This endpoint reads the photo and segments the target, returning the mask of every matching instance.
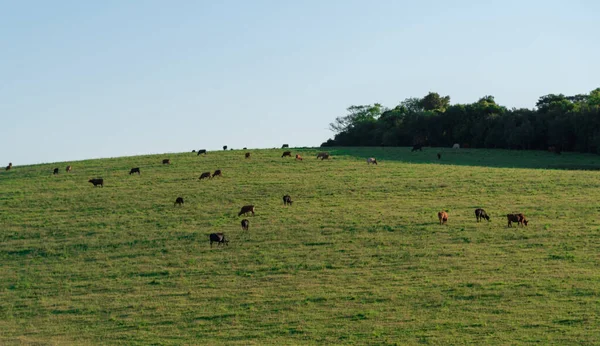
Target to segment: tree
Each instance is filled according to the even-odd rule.
[[[444,112],[450,104],[450,96],[441,97],[438,93],[433,92],[429,92],[424,98],[419,101],[419,104],[422,109],[428,111],[435,111]]]

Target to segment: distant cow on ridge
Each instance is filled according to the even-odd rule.
[[[368,158],[367,160],[367,164],[372,164],[377,165],[377,161],[376,158]]]
[[[170,159],[163,159],[162,162],[162,164],[166,164],[170,165],[171,163]]]
[[[326,152],[321,152],[319,153],[318,153],[316,157],[317,159],[321,158],[326,155],[328,156],[329,154]]]
[[[201,154],[205,154],[206,156],[207,152],[206,149],[200,149],[199,151],[198,149],[197,155],[199,156]]]
[[[7,167],[6,165],[6,171],[10,170],[11,169],[13,165],[11,161]]]
[[[68,173],[72,171],[72,166],[70,165],[69,164],[66,168],[66,172]]]
[[[132,168],[129,173],[129,175],[136,173],[138,173],[138,175],[142,174],[140,172],[140,168],[138,167],[136,168]]]
[[[283,158],[284,157],[291,157],[291,153],[290,151],[286,151],[284,152],[283,153],[281,157]]]
[[[53,173],[55,175],[59,174],[59,168],[54,168]]]
[[[223,150],[227,150],[227,145],[225,145],[224,147],[223,145]]]
[[[289,145],[287,144],[283,144],[282,146],[282,150],[284,148],[289,148]]]
[[[245,152],[245,157],[246,159],[250,158],[250,154],[251,155],[248,151],[246,154]]]
[[[97,187],[99,184],[102,188],[103,186],[103,180],[102,178],[99,178],[95,179],[89,179],[91,180],[87,181],[91,183],[95,186],[93,187]]]
[[[243,206],[238,214],[238,216],[241,216],[242,214],[246,214],[250,212],[251,212],[254,217],[255,212],[255,208],[254,205],[245,205],[247,206]]]

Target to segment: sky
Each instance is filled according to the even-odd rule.
[[[490,94],[503,106],[533,108],[538,98],[549,93],[580,94],[600,87],[599,1],[508,0],[493,1],[309,0],[130,1],[114,0],[92,1],[0,0],[0,165],[17,165],[158,153],[185,152],[194,149],[216,150],[227,144],[230,148],[274,148],[286,143],[294,146],[318,146],[333,135],[328,126],[337,116],[344,116],[349,105],[380,103],[392,108],[408,97],[422,97],[431,91],[450,96],[452,103],[470,103]]]

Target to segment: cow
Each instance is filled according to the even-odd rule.
[[[69,164],[66,168],[66,172],[68,173],[72,171],[72,166],[70,165]]]
[[[246,159],[250,158],[250,154],[251,155],[248,151],[246,154],[245,152],[245,157]]]
[[[289,148],[289,145],[287,144],[283,144],[282,146],[282,150],[284,148]]]
[[[205,154],[206,156],[207,152],[205,149],[201,149],[197,151],[197,156],[202,155],[200,154]]]
[[[55,175],[59,174],[59,168],[54,168],[53,173]]]
[[[330,157],[330,155],[326,153],[327,154],[325,154],[322,156],[321,157],[322,160],[329,159]]]
[[[238,216],[241,216],[242,214],[246,214],[250,212],[251,212],[254,217],[255,212],[255,208],[254,205],[245,205],[247,206],[243,206],[238,214]]]
[[[550,146],[549,148],[548,146],[548,151],[556,154],[559,155],[561,154],[560,149],[558,149],[558,148],[554,146]]]
[[[367,160],[367,164],[372,164],[377,165],[377,161],[376,158],[368,158]]]
[[[470,145],[468,143],[464,143],[462,146],[462,148],[466,148],[464,149],[470,148]]]
[[[99,178],[95,179],[89,179],[91,180],[87,181],[91,183],[95,186],[93,187],[97,187],[99,184],[102,188],[103,186],[103,180],[102,178]]]
[[[457,143],[455,143],[452,148],[453,149],[460,149],[460,145]]]
[[[490,221],[490,219],[484,209],[478,208],[476,209],[475,210],[475,214],[477,221],[478,222],[479,222],[483,219],[485,219],[488,221]]]
[[[516,222],[520,225],[523,226],[527,226],[528,222],[525,217],[524,214],[520,213],[518,214],[507,214],[508,226],[508,227],[512,227],[512,222]]]
[[[318,153],[316,157],[317,159],[321,158],[325,155],[330,155],[326,152],[322,152]]]
[[[247,150],[247,147],[243,147],[243,150]]]
[[[440,224],[441,225],[446,224],[448,219],[448,215],[446,211],[440,211],[439,213],[438,211],[438,216]]]
[[[441,153],[437,153],[437,157],[439,161],[441,158]]]
[[[196,151],[197,150],[192,150],[192,153],[195,153]]]
[[[184,203],[184,199],[181,197],[177,197],[175,203],[174,201],[174,206],[178,205],[182,206]]]
[[[136,168],[132,168],[129,173],[129,175],[136,173],[138,173],[138,175],[142,174],[140,172],[140,168],[138,167]]]
[[[284,157],[291,157],[291,153],[290,151],[286,151],[284,152],[283,153],[281,157],[283,158]]]
[[[293,202],[291,199],[292,198],[288,195],[284,195],[286,196],[283,196],[283,200],[284,206],[288,205],[291,206]]]
[[[222,177],[222,173],[221,170],[215,170],[214,174],[212,176],[213,178],[217,176],[218,176]]]
[[[295,157],[296,160],[302,161],[304,159],[300,156],[302,155],[296,154]]]
[[[204,172],[204,174],[203,172],[199,178],[201,180],[207,178],[211,178],[211,173],[209,172]]]
[[[228,239],[227,241],[223,233],[212,233],[209,235],[210,243],[210,247],[212,248],[213,241],[214,242],[218,243],[218,246],[223,244],[228,245],[228,241],[229,243]]]
[[[171,163],[170,159],[163,159],[162,162],[162,164],[166,164],[170,165]]]
[[[227,150],[227,145],[225,145],[224,147],[223,145],[223,150]]]
[[[416,144],[415,146],[414,144],[411,150],[411,152],[418,151],[416,150],[422,151],[422,145],[420,144]]]
[[[10,170],[11,169],[13,165],[11,161],[7,167],[6,165],[6,171]]]
[[[241,224],[242,230],[246,230],[246,232],[249,228],[249,220],[247,219],[243,219],[242,221],[241,219]]]

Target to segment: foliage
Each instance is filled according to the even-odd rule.
[[[530,149],[546,150],[552,145],[563,151],[572,151],[600,153],[600,87],[585,95],[566,96],[562,94],[551,94],[540,97],[536,104],[536,109],[509,109],[496,103],[493,96],[488,95],[471,104],[457,104],[451,105],[449,96],[442,97],[437,93],[431,92],[422,98],[408,98],[393,109],[385,109],[379,104],[348,107],[349,115],[339,119],[339,126],[330,126],[335,133],[334,138],[327,141],[321,146],[405,146],[417,144],[446,147],[457,143],[476,148]],[[383,112],[378,116],[357,116],[356,108],[362,111],[358,114],[371,114],[365,110],[373,108]]]

